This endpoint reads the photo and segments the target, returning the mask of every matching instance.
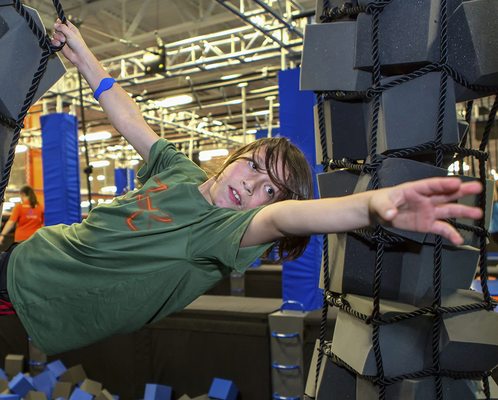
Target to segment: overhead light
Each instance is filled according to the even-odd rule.
[[[255,129],[249,129],[245,131],[247,132],[245,133],[250,134],[256,134],[257,130]]]
[[[222,122],[218,120],[214,120],[213,123],[214,125],[218,126],[222,126],[223,124]]]
[[[26,145],[22,144],[18,144],[15,149],[15,153],[17,154],[18,153],[22,153],[27,151],[28,147]]]
[[[94,161],[90,162],[90,165],[95,168],[97,168],[106,167],[110,165],[110,162],[107,160],[97,160],[99,161]]]
[[[261,115],[267,115],[269,114],[269,110],[260,110],[262,111],[257,111],[252,113],[252,115],[256,116]]]
[[[243,74],[237,73],[239,74],[233,74],[221,76],[220,80],[229,80],[237,78],[241,76]]]
[[[79,138],[80,141],[84,141],[86,138],[86,141],[93,141],[110,139],[112,136],[111,132],[107,131],[97,131],[99,132],[88,133],[85,135],[81,135]]]
[[[109,193],[113,194],[117,191],[117,187],[115,186],[105,186],[100,189],[100,191],[103,193]]]
[[[228,154],[228,150],[226,149],[212,149],[210,150],[200,151],[199,154],[199,160],[202,161],[207,161],[211,159],[212,157],[216,157],[227,156]]]
[[[227,105],[231,105],[240,104],[242,103],[242,99],[238,99],[234,100],[231,100],[226,102]]]
[[[14,203],[10,202],[4,202],[3,205],[4,210],[6,211],[12,209],[15,205]]]
[[[97,178],[98,181],[104,181],[105,179],[105,175],[98,175]]]
[[[165,108],[177,106],[191,103],[193,100],[192,96],[188,95],[178,95],[180,96],[175,96],[166,98],[155,102],[157,106],[160,106]]]

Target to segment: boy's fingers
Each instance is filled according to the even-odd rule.
[[[436,207],[435,214],[436,219],[460,218],[478,219],[482,218],[483,213],[481,208],[462,205],[460,204],[451,203]]]
[[[460,245],[464,242],[462,237],[459,233],[454,227],[447,223],[442,221],[435,221],[431,230],[431,232],[439,235],[446,238],[451,241],[455,245]]]

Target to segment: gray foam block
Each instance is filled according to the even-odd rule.
[[[433,295],[434,247],[430,245],[423,245],[411,242],[385,248],[382,267],[383,272],[380,293],[381,298],[402,302],[420,307],[429,306],[433,301]],[[329,235],[329,246],[331,290],[340,293],[347,293],[373,297],[373,285],[376,259],[376,248],[374,244],[354,234]],[[465,246],[459,248],[443,246],[442,259],[442,288],[446,290],[465,289],[469,288],[475,275],[479,254],[477,249]]]
[[[383,73],[396,74],[402,74],[410,72],[426,64],[439,59],[438,32],[439,1],[425,0],[405,1],[395,0],[385,7],[380,17],[379,36],[380,60]],[[369,70],[372,66],[372,16],[367,14],[360,14],[357,20],[355,67]]]
[[[339,197],[353,194],[359,178],[359,172],[344,169],[343,169],[317,174],[318,188],[320,198]]]
[[[30,29],[26,21],[17,13],[13,7],[0,7],[0,15],[4,33],[0,39],[0,52],[4,60],[9,61],[0,63],[0,112],[9,118],[16,119],[21,111],[27,93],[31,85],[33,77],[38,68],[42,52],[37,39]],[[65,69],[61,61],[57,55],[53,55],[48,62],[47,68],[34,97],[33,102],[38,99],[64,75]],[[38,26],[45,31],[38,13],[33,8],[25,7]]]
[[[496,366],[498,357],[498,338],[495,334],[498,328],[498,314],[482,310],[470,312],[444,315],[440,347],[441,368],[463,372],[491,370]],[[389,377],[397,376],[422,370],[432,366],[432,319],[429,315],[416,318],[380,327],[380,345],[385,375]],[[339,311],[332,344],[332,351],[360,374],[365,375],[378,375],[372,343],[372,327],[342,311]],[[452,306],[476,303],[482,300],[481,295],[471,291],[459,290],[443,295],[442,306]],[[392,317],[401,312],[413,312],[415,308],[405,304],[387,301],[382,301],[381,312],[386,318]],[[370,315],[373,306],[372,299],[358,296],[348,295],[345,299],[354,309],[364,314]]]
[[[403,0],[394,0],[385,7],[380,15],[379,37],[380,60],[382,72],[391,75],[408,73],[430,63],[440,61],[439,42],[440,0],[413,0],[408,2]],[[359,14],[357,21],[355,67],[367,70],[372,69],[372,17],[368,14]],[[448,5],[448,16],[460,5],[461,0],[449,0]],[[370,1],[360,0],[361,5],[367,5]]]
[[[358,102],[343,102],[335,100],[327,100],[323,102],[324,123],[325,129],[328,147],[327,152],[328,157],[335,160],[339,160],[345,158],[352,160],[362,160],[366,159],[368,152],[367,145],[369,108],[368,103]],[[314,106],[315,120],[315,134],[318,139],[317,143],[320,143],[320,135],[318,110],[318,106]],[[319,159],[323,158],[321,153],[317,153]]]
[[[433,377],[429,377],[422,379],[409,379],[387,386],[385,396],[385,400],[437,400],[435,381]],[[442,377],[442,390],[444,399],[458,400],[481,399],[486,399],[482,381],[446,378]],[[371,382],[361,379],[357,379],[357,398],[364,400],[377,400],[379,397],[378,387],[374,386]],[[497,399],[496,384],[490,381],[491,400]]]
[[[498,46],[498,37],[496,33],[498,29],[498,20],[496,16],[498,12],[498,3],[494,0],[475,0],[463,2],[449,18],[448,63],[462,75],[472,84],[498,86],[498,54],[496,50]],[[462,101],[482,97],[482,93],[473,93],[462,89],[458,94],[458,101]]]
[[[353,69],[354,55],[352,51],[355,45],[356,21],[340,21],[335,23],[317,24],[306,24],[302,59],[300,85],[301,90],[323,91],[327,90],[360,91],[366,90],[371,84],[371,73]]]
[[[383,92],[380,101],[380,108],[378,124],[376,153],[383,154],[398,150],[413,147],[436,139],[438,115],[440,72],[434,72],[395,86]],[[442,139],[442,144],[458,144],[460,140],[457,123],[453,82],[449,78],[446,93],[446,100],[444,112],[444,121]],[[383,85],[399,77],[392,77],[381,81]],[[371,121],[369,121],[368,134],[371,130]],[[347,138],[349,133],[344,133]]]

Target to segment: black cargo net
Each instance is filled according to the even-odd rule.
[[[38,68],[34,75],[29,89],[25,97],[23,105],[19,114],[15,120],[0,113],[0,123],[14,130],[12,140],[9,146],[9,152],[4,166],[0,176],[0,208],[3,203],[6,189],[8,184],[11,171],[15,156],[15,149],[19,140],[21,131],[23,127],[23,122],[33,101],[35,95],[41,80],[46,70],[49,59],[51,55],[60,50],[63,46],[57,47],[53,46],[50,39],[36,23],[19,0],[13,0],[12,8],[13,6],[17,13],[22,16],[37,39],[42,52],[40,59]],[[57,13],[58,18],[63,22],[67,21],[61,5],[58,0],[52,0]]]
[[[498,87],[472,85],[460,74],[447,64],[448,17],[446,0],[441,0],[440,21],[440,60],[394,80],[381,86],[381,68],[379,46],[379,19],[383,10],[392,0],[375,1],[365,6],[353,7],[347,4],[331,8],[326,0],[320,22],[332,22],[345,16],[353,16],[363,13],[370,14],[372,19],[372,86],[363,92],[326,91],[316,92],[318,120],[324,171],[343,168],[371,175],[371,189],[379,189],[378,171],[384,159],[391,158],[403,158],[429,152],[435,155],[435,167],[443,167],[443,156],[450,156],[456,161],[468,157],[478,161],[478,177],[484,188],[486,181],[486,163],[488,159],[487,146],[498,107]],[[473,232],[479,239],[479,252],[478,271],[482,287],[482,301],[472,304],[449,307],[442,306],[441,296],[442,284],[442,237],[436,236],[434,249],[433,282],[433,304],[409,313],[399,313],[387,319],[380,311],[380,291],[383,273],[384,253],[390,246],[404,242],[404,238],[389,232],[379,225],[371,229],[355,231],[354,234],[374,244],[376,248],[376,259],[374,269],[372,312],[368,316],[354,309],[348,302],[346,294],[332,292],[330,288],[328,238],[324,236],[323,258],[324,296],[322,319],[320,327],[320,346],[318,354],[315,381],[317,383],[324,355],[337,365],[348,370],[360,379],[366,379],[377,386],[380,400],[385,399],[387,386],[408,379],[433,377],[435,381],[436,399],[443,400],[442,377],[477,380],[482,379],[486,399],[490,399],[489,377],[492,371],[459,371],[442,369],[440,361],[440,339],[444,314],[484,310],[492,311],[496,305],[489,292],[488,285],[486,241],[488,237],[484,217],[473,225],[467,225],[448,220],[457,229]],[[385,90],[435,71],[441,72],[437,126],[432,141],[384,155],[377,153],[377,134],[381,96]],[[327,154],[327,140],[324,111],[324,102],[329,99],[345,101],[360,99],[369,100],[373,109],[369,154],[364,163],[355,161],[330,159]],[[385,376],[380,343],[380,326],[396,323],[422,316],[430,316],[432,320],[431,342],[432,366],[423,370],[396,376]],[[449,77],[466,88],[489,95],[495,95],[494,103],[490,111],[481,142],[477,150],[460,145],[442,144],[447,85]],[[373,376],[361,375],[331,351],[331,342],[326,340],[326,321],[329,306],[337,308],[372,326],[372,342],[377,374]],[[478,206],[486,211],[486,195],[484,190],[478,197]],[[469,101],[466,105],[466,121],[470,122],[473,103]]]

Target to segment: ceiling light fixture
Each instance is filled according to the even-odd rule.
[[[193,99],[193,97],[189,95],[179,95],[177,96],[169,97],[155,102],[157,106],[163,107],[165,108],[192,103]]]
[[[15,149],[15,153],[17,154],[18,153],[22,153],[27,151],[28,147],[26,145],[22,144],[18,144]]]
[[[96,132],[88,133],[85,135],[81,135],[79,138],[80,141],[84,141],[86,138],[86,141],[93,141],[110,139],[112,136],[111,132],[107,131],[100,131]]]
[[[90,165],[95,168],[97,168],[106,167],[110,165],[110,162],[107,160],[96,160],[98,161],[94,161],[90,162]]]
[[[212,149],[210,150],[200,151],[199,154],[199,160],[202,161],[207,161],[212,159],[212,157],[216,157],[227,156],[228,154],[228,150],[226,149]]]

